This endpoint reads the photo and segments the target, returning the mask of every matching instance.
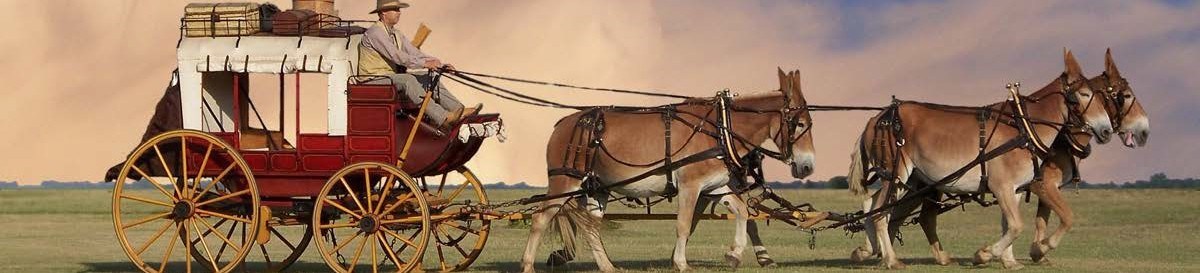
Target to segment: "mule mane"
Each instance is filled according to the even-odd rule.
[[[765,91],[734,97],[733,101],[735,106],[744,107],[753,107],[759,110],[772,110],[781,109],[787,106],[787,99],[780,90],[772,90],[770,91]]]

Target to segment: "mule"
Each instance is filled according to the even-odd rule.
[[[1085,132],[1073,132],[1059,136],[1051,146],[1053,151],[1043,164],[1041,169],[1042,179],[1029,184],[1030,193],[1038,196],[1038,208],[1035,221],[1034,239],[1029,252],[1031,259],[1036,263],[1049,263],[1045,257],[1048,252],[1058,247],[1062,238],[1073,226],[1073,212],[1063,198],[1060,189],[1063,185],[1079,180],[1077,167],[1079,162],[1090,155],[1092,135]],[[1124,145],[1130,148],[1144,146],[1149,134],[1149,121],[1144,110],[1136,100],[1134,93],[1127,80],[1121,76],[1110,51],[1106,51],[1104,73],[1088,80],[1091,89],[1101,93],[1105,109]],[[947,265],[951,263],[949,255],[942,250],[936,231],[936,217],[941,209],[936,202],[923,202],[917,219],[929,243],[936,262],[941,265]],[[893,212],[889,233],[890,238],[896,238],[898,226],[902,220],[912,213],[913,206],[908,206],[909,211],[897,210]],[[869,256],[879,255],[869,241],[866,246],[857,249],[851,259],[858,260],[865,259],[864,253],[872,252]],[[1051,212],[1059,216],[1060,224],[1049,237],[1045,236]],[[937,199],[938,196],[927,196],[926,200]],[[926,186],[934,182],[922,181]]]
[[[612,194],[636,198],[652,197],[675,194],[674,201],[678,206],[676,224],[676,242],[672,257],[674,269],[689,270],[686,255],[687,240],[691,232],[692,213],[702,192],[726,189],[731,177],[730,163],[769,143],[780,148],[777,159],[789,164],[793,176],[800,178],[812,174],[814,155],[811,134],[812,121],[801,89],[798,70],[786,74],[779,70],[780,91],[763,94],[735,97],[723,108],[720,99],[710,101],[692,100],[666,108],[675,113],[671,118],[657,111],[623,110],[608,108],[589,109],[569,115],[557,123],[547,145],[547,161],[550,172],[547,196],[555,196],[589,187],[587,194],[544,201],[533,216],[530,234],[522,259],[523,272],[533,272],[535,254],[543,234],[552,224],[561,230],[581,231],[601,271],[612,273],[615,269],[605,251],[597,225],[604,216],[603,208]],[[747,205],[739,198],[730,198],[736,219],[735,224],[734,244],[724,256],[734,267],[738,266],[746,244]],[[682,166],[672,166],[671,162],[682,162],[716,148],[726,150],[722,156],[700,159]],[[656,128],[669,129],[673,134]]]
[[[1075,122],[1081,128],[1090,128],[1089,133],[1097,137],[1100,143],[1108,143],[1113,129],[1100,92],[1092,91],[1071,51],[1064,51],[1066,71],[1043,88],[1025,97],[1024,120],[1003,116],[1017,111],[1006,102],[987,106],[991,113],[1005,113],[1000,115],[981,114],[978,108],[955,107],[903,101],[895,106],[894,112],[885,111],[870,120],[861,137],[853,155],[849,178],[852,192],[862,195],[866,193],[864,175],[869,168],[884,168],[883,187],[875,197],[864,203],[864,210],[869,211],[883,207],[893,199],[892,191],[903,195],[904,188],[915,189],[922,188],[921,181],[942,181],[983,154],[998,148],[1003,140],[1027,136],[1033,148],[1009,150],[968,170],[947,183],[936,185],[936,191],[959,194],[992,193],[996,198],[1003,215],[1001,222],[1003,234],[999,240],[978,250],[975,256],[975,264],[985,264],[999,254],[1005,268],[1014,269],[1022,267],[1011,254],[1011,245],[1023,228],[1018,209],[1017,189],[1031,183],[1036,175],[1034,158],[1050,145],[1040,140],[1052,139],[1069,130],[1068,126]],[[897,258],[888,232],[872,232],[889,230],[891,211],[869,217],[867,226],[872,248],[881,254],[881,266],[888,268],[901,268],[905,265]],[[927,233],[939,263],[949,261],[934,234]],[[879,122],[888,114],[897,116],[898,124],[881,127]],[[895,153],[883,154],[885,149],[871,149],[871,143],[885,143]],[[892,211],[910,211],[915,202],[903,202]],[[922,225],[936,226],[935,217],[918,217]],[[979,146],[983,132],[989,132],[988,141]],[[992,118],[1006,119],[1015,125],[1001,124]],[[1023,135],[1021,123],[1029,120],[1028,130]],[[987,115],[986,123],[979,121],[980,115]],[[853,255],[865,255],[861,247]],[[893,166],[880,166],[876,162],[886,162]]]

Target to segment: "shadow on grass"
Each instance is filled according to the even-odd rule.
[[[79,271],[81,273],[88,272],[92,273],[111,272],[141,272],[134,266],[132,262],[126,261],[120,262],[111,262],[81,263],[86,269]],[[307,262],[299,261],[287,268],[284,272],[328,272],[332,270],[324,263]],[[185,266],[185,262],[169,262],[167,271],[176,272],[169,269],[173,268],[182,271]],[[252,262],[247,264],[252,270],[248,271],[252,273],[254,268],[265,269],[265,263],[256,263]],[[193,265],[193,272],[208,272],[208,269],[204,267]]]
[[[824,259],[820,260],[790,261],[781,262],[777,261],[776,269],[785,271],[789,268],[821,268],[867,270],[878,269],[877,261],[858,263],[853,262],[847,259]],[[655,260],[635,260],[613,261],[614,265],[619,269],[639,271],[661,271],[674,269],[671,259],[657,259]],[[539,271],[574,272],[590,272],[598,269],[593,261],[577,261],[551,269],[541,262],[535,265],[535,269]],[[471,270],[507,272],[519,272],[521,268],[518,261],[509,262],[476,263]],[[724,262],[712,261],[689,261],[689,265],[695,269],[706,271],[737,271]],[[901,259],[906,265],[927,265],[936,266],[936,261],[930,258]],[[971,259],[967,258],[955,258],[947,268],[957,266],[972,268]],[[753,269],[760,268],[753,260],[748,259],[742,262],[742,269]]]

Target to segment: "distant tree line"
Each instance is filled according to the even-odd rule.
[[[1105,183],[1093,183],[1085,181],[1078,184],[1079,188],[1094,189],[1167,189],[1190,188],[1200,188],[1200,178],[1170,178],[1164,173],[1153,174],[1148,180],[1140,180],[1124,183],[1111,182]],[[786,182],[776,181],[767,182],[768,186],[774,189],[848,189],[848,182],[846,176],[835,176],[826,181],[814,180],[798,180]],[[0,189],[33,188],[58,189],[109,189],[113,187],[112,183],[106,182],[71,181],[61,181],[47,180],[36,186],[20,186],[15,182],[0,181]],[[543,187],[529,185],[525,182],[520,182],[513,184],[508,184],[504,182],[499,182],[484,185],[484,189],[543,189]],[[152,189],[153,185],[149,181],[140,180],[126,185],[127,189]],[[878,186],[878,182],[871,186]],[[1066,187],[1074,187],[1073,184]]]

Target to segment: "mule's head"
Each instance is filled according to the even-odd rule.
[[[1144,146],[1148,140],[1149,132],[1149,120],[1144,109],[1136,98],[1133,90],[1126,79],[1122,77],[1112,57],[1111,49],[1106,51],[1105,72],[1091,81],[1093,88],[1105,97],[1105,107],[1122,142],[1126,146],[1132,148]]]
[[[1086,128],[1090,128],[1091,134],[1096,137],[1098,142],[1102,144],[1110,141],[1113,128],[1108,112],[1105,110],[1103,94],[1093,90],[1088,83],[1088,79],[1082,74],[1080,66],[1073,55],[1069,50],[1064,50],[1066,69],[1063,79],[1064,94],[1069,114],[1078,120]]]
[[[793,71],[785,74],[780,68],[778,72],[780,81],[780,90],[783,94],[786,102],[780,110],[781,118],[778,127],[772,135],[772,140],[776,146],[784,150],[783,153],[791,169],[791,173],[794,178],[804,178],[814,173],[814,165],[815,155],[811,131],[813,122],[801,89],[800,71]]]

